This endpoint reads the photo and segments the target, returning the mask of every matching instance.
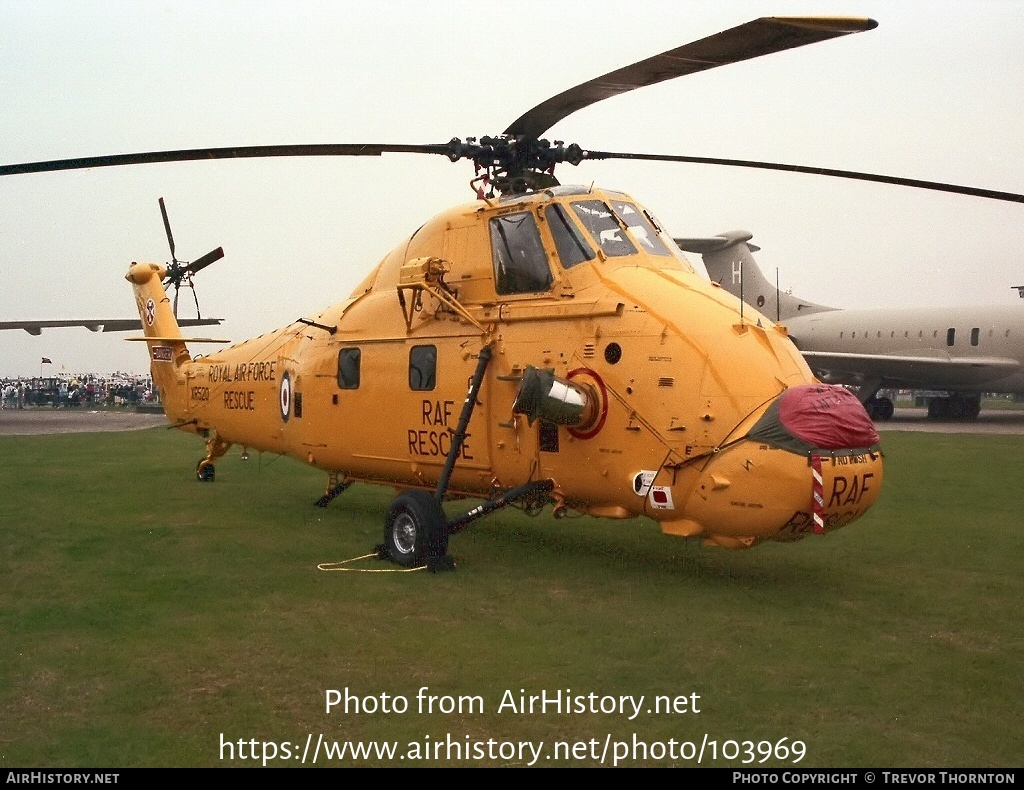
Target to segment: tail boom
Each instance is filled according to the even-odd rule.
[[[172,422],[182,422],[186,418],[187,394],[187,366],[191,365],[191,358],[179,325],[172,309],[170,300],[162,284],[166,273],[165,266],[149,263],[133,263],[125,277],[132,285],[141,320],[145,340],[149,351],[151,371],[154,383],[159,389],[165,413]]]

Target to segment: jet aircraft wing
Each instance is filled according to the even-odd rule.
[[[140,319],[106,319],[84,320],[64,320],[14,321],[0,322],[0,330],[12,330],[21,329],[32,335],[39,336],[44,328],[84,327],[93,332],[120,332],[138,330],[143,329]],[[219,325],[224,319],[183,319],[178,322],[180,326],[194,326]]]
[[[980,386],[1013,374],[1021,369],[1021,362],[1015,359],[995,357],[960,358],[833,352],[800,350],[813,371],[826,381],[841,383],[857,383],[866,379],[881,379],[889,386],[920,389]]]

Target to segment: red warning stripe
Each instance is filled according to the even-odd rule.
[[[824,510],[823,487],[821,465],[821,456],[812,453],[811,458],[811,462],[813,477],[813,503],[814,533],[821,535],[825,534],[824,521]]]

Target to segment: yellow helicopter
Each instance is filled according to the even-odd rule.
[[[215,463],[233,445],[287,455],[328,472],[324,507],[356,480],[392,486],[398,491],[386,517],[382,553],[402,566],[450,567],[448,537],[478,518],[510,504],[621,519],[647,515],[666,533],[739,549],[768,540],[791,541],[841,528],[863,515],[880,495],[884,471],[878,436],[857,398],[843,388],[819,384],[781,327],[696,273],[653,214],[626,193],[593,187],[560,186],[553,176],[555,165],[602,159],[698,162],[832,175],[1020,201],[1021,196],[875,175],[760,162],[593,151],[539,137],[570,113],[610,96],[685,74],[876,27],[873,19],[762,18],[626,67],[566,91],[528,111],[499,136],[429,145],[344,144],[214,148],[127,154],[0,166],[0,175],[155,162],[266,156],[378,156],[384,153],[427,153],[475,163],[477,199],[428,220],[381,261],[345,301],[257,338],[193,359],[187,344],[210,340],[182,336],[166,286],[179,287],[218,256],[214,251],[192,264],[133,263],[126,276],[134,289],[155,382],[172,425],[205,438],[206,453],[195,468],[198,481],[214,481]],[[442,510],[442,502],[463,497],[484,501],[460,516]]]

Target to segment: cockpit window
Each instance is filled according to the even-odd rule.
[[[626,236],[616,218],[606,204],[602,201],[592,200],[571,203],[573,210],[607,256],[614,257],[636,254],[637,250]]]
[[[496,217],[490,221],[490,232],[495,270],[495,286],[498,294],[535,293],[550,290],[553,280],[547,257],[541,241],[536,222],[531,213],[525,212]]]
[[[659,237],[656,230],[644,214],[632,203],[612,200],[611,204],[615,212],[627,227],[630,232],[644,250],[655,255],[664,256],[671,256],[671,254]]]
[[[558,204],[551,204],[545,210],[545,215],[552,233],[562,267],[567,269],[585,261],[594,259],[596,254],[579,229],[566,213],[564,208]]]

